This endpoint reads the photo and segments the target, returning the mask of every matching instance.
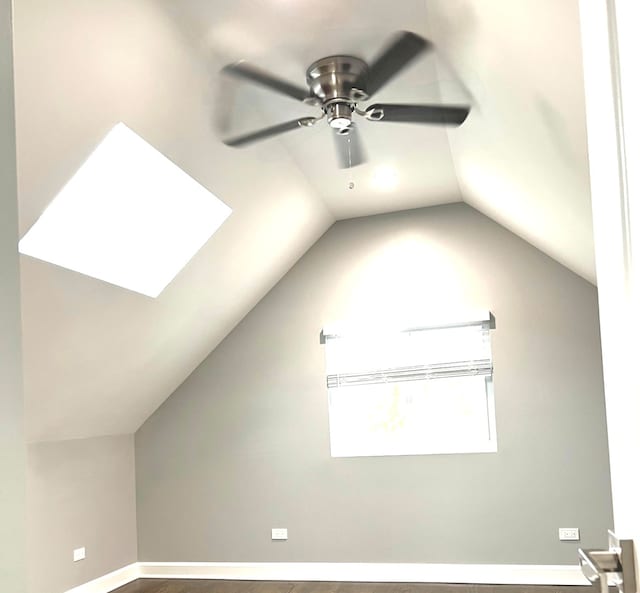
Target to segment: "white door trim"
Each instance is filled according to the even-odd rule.
[[[637,372],[637,337],[640,330],[640,207],[640,117],[637,110],[640,94],[636,63],[640,47],[640,38],[637,33],[640,22],[640,3],[636,0],[580,0],[580,6],[587,126],[596,264],[598,283],[603,362],[615,531],[619,537],[635,539],[637,550],[640,543],[640,474],[637,460],[640,456],[640,379]]]

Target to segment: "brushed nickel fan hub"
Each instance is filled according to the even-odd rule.
[[[323,58],[314,62],[307,70],[306,77],[312,96],[317,97],[324,105],[327,101],[340,99],[344,102],[353,103],[367,98],[364,90],[356,87],[357,82],[365,77],[368,71],[368,65],[362,60],[353,56],[337,55]]]

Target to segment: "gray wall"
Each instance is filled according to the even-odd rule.
[[[136,433],[139,557],[148,561],[308,561],[575,564],[575,544],[558,542],[558,527],[580,527],[584,546],[602,545],[612,523],[596,288],[465,204],[459,204],[340,222],[334,225],[225,340]],[[498,320],[493,337],[498,453],[484,454],[332,459],[329,454],[327,396],[324,383],[324,354],[318,338],[322,325],[347,318],[402,312],[438,311],[450,305],[491,309]],[[270,542],[270,527],[288,527],[288,542]]]
[[[27,457],[28,535],[29,568],[28,573],[28,593],[59,593],[137,561],[135,498],[135,473],[133,435],[126,435],[56,442],[29,444]],[[83,546],[86,548],[86,560],[73,562],[72,550]]]
[[[13,95],[11,0],[0,0],[0,590],[15,593],[23,593],[25,588],[24,538],[25,534],[24,489],[24,445],[21,347],[19,262],[17,250],[18,226],[15,148],[15,129]]]

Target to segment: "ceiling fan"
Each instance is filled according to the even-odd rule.
[[[226,145],[239,147],[286,132],[315,125],[326,116],[334,137],[339,166],[345,168],[357,166],[365,161],[364,154],[354,121],[354,114],[375,122],[394,122],[458,126],[464,122],[470,110],[470,106],[458,105],[409,104],[394,104],[374,103],[360,110],[358,103],[367,101],[419,55],[433,49],[433,44],[413,32],[398,32],[371,65],[356,57],[347,55],[334,55],[317,60],[307,69],[306,78],[308,89],[298,86],[242,61],[226,66],[222,72],[249,81],[300,101],[306,104],[320,107],[322,111],[317,117],[302,117],[243,135],[223,140]]]

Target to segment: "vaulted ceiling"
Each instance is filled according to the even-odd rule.
[[[111,0],[15,0],[16,104],[21,235],[27,231],[112,125],[121,120],[229,205],[234,213],[156,300],[24,256],[22,260],[25,391],[29,440],[47,440],[132,432],[145,420],[336,219],[464,200],[587,279],[595,282],[577,1],[531,0],[365,0],[215,0]],[[244,58],[302,86],[307,65],[326,54],[346,53],[371,59],[395,30],[411,30],[433,40],[437,51],[411,65],[375,97],[384,102],[453,102],[473,105],[465,125],[454,129],[362,122],[361,131],[369,161],[357,169],[337,169],[330,134],[324,123],[239,150],[222,145],[220,135],[242,132],[314,113],[312,108],[252,86],[222,78],[218,72],[225,63]],[[375,182],[381,168],[397,172],[397,187],[385,189]]]

